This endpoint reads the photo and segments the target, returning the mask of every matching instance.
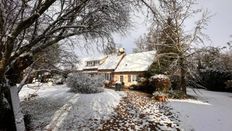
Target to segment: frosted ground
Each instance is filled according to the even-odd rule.
[[[170,102],[168,102],[168,106],[172,107],[178,114],[182,122],[181,122],[185,130],[188,131],[192,130],[193,131],[231,131],[232,129],[232,93],[219,92],[215,92],[203,90],[196,91],[196,95],[192,90],[188,90],[189,94],[194,96],[199,100],[170,100]]]
[[[61,86],[49,86],[45,84],[41,86],[31,85],[25,86],[20,93],[19,96],[22,102],[22,106],[25,113],[33,114],[32,119],[32,128],[35,130],[41,130],[45,129],[60,130],[83,129],[85,128],[85,126],[92,129],[96,128],[96,125],[92,124],[92,120],[97,121],[107,119],[109,116],[117,106],[121,98],[127,94],[120,92],[116,92],[112,90],[108,89],[101,93],[93,94],[76,94],[69,92],[69,88],[63,85]],[[38,95],[29,99],[30,94],[35,94]]]
[[[165,103],[158,103],[151,100],[148,96],[141,93],[131,91],[123,92],[118,92],[108,89],[101,93],[95,94],[76,94],[69,92],[69,88],[64,85],[60,86],[50,86],[46,84],[38,85],[34,84],[32,85],[26,85],[19,94],[21,100],[24,113],[33,114],[32,119],[32,129],[35,130],[111,130],[166,130],[174,131],[172,130],[201,131],[228,131],[232,129],[232,93],[210,92],[212,91],[199,90],[196,95],[192,90],[188,90],[188,94],[195,96],[197,100],[190,99],[184,100],[176,100],[172,99]]]

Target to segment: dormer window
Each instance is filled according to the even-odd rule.
[[[87,67],[96,66],[100,65],[100,61],[87,61],[87,66],[86,64]]]

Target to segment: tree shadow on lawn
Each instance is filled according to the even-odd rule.
[[[22,102],[22,107],[25,114],[32,114],[31,130],[79,130],[88,129],[95,130],[99,125],[101,120],[108,118],[109,113],[111,113],[111,109],[113,112],[113,106],[117,106],[115,104],[119,99],[120,95],[115,92],[104,92],[97,94],[81,94],[83,95],[77,94],[69,95],[69,97],[60,97],[58,98],[54,95],[50,95],[47,97],[37,97],[37,99]]]
[[[21,105],[23,113],[26,114],[30,115],[31,117],[29,121],[31,121],[31,123],[28,123],[30,124],[25,126],[29,126],[31,130],[42,130],[44,129],[46,125],[48,125],[50,121],[51,121],[53,116],[55,112],[61,108],[65,103],[66,102],[64,98],[50,98],[44,97],[42,98],[37,98],[33,100],[27,101],[25,101],[21,102]]]

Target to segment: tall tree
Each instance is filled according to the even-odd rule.
[[[174,44],[170,44],[171,48],[175,49],[174,54],[173,52],[169,53],[172,54],[172,57],[175,57],[175,61],[172,62],[172,67],[178,72],[179,72],[181,78],[180,83],[180,89],[184,94],[188,93],[186,91],[186,77],[188,70],[188,57],[191,56],[193,49],[193,44],[196,43],[203,43],[206,36],[202,31],[207,26],[207,22],[209,18],[208,13],[207,11],[204,11],[200,9],[195,9],[194,10],[193,5],[195,5],[196,0],[162,0],[158,2],[156,0],[155,2],[151,1],[141,0],[141,1],[152,13],[154,18],[154,22],[155,22],[161,26],[161,29],[168,29],[168,31],[162,30],[164,34],[167,37],[164,37],[166,42],[165,47],[167,43],[172,43]],[[189,31],[185,29],[186,22],[190,22],[186,20],[188,20],[194,16],[198,16],[201,15],[201,18],[195,22],[195,25],[193,29]],[[164,52],[166,53],[162,53],[159,55],[165,55],[168,53]],[[171,23],[168,22],[171,21]],[[162,44],[161,47],[163,43],[159,43]]]
[[[130,1],[118,0],[39,0],[1,0],[0,3],[0,104],[1,108],[0,115],[1,120],[0,125],[0,129],[19,130],[23,130],[23,121],[19,110],[19,101],[17,95],[17,88],[14,79],[20,75],[21,71],[28,67],[33,61],[32,57],[42,50],[47,48],[52,45],[67,39],[68,38],[78,37],[80,39],[92,40],[97,38],[106,39],[110,38],[112,33],[119,32],[123,32],[128,28],[130,19],[129,9],[131,8]],[[13,123],[17,123],[15,127],[11,125],[13,119]],[[12,118],[8,123],[6,118]]]
[[[163,24],[159,30],[158,42],[154,43],[154,48],[157,52],[157,63],[154,63],[157,72],[153,72],[156,73],[164,73],[172,74],[171,69],[172,64],[176,59],[177,58],[176,55],[178,52],[178,48],[177,50],[175,43],[176,45],[177,39],[175,33],[176,33],[178,29],[176,28],[172,19],[173,18],[168,17]],[[158,34],[155,32],[150,32],[153,33]]]

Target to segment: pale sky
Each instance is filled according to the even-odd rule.
[[[211,18],[208,24],[207,29],[203,32],[205,33],[210,37],[211,41],[207,41],[205,45],[218,46],[225,46],[228,41],[232,40],[232,37],[230,37],[232,34],[232,0],[198,0],[199,5],[198,3],[197,7],[205,9],[208,9],[213,16]],[[145,33],[148,33],[149,24],[150,23],[145,20],[145,16],[141,13],[133,19],[134,25],[134,27],[129,30],[126,36],[115,35],[114,38],[116,43],[117,43],[121,45],[126,49],[126,53],[132,53],[132,51],[135,46],[135,40]],[[84,50],[79,50],[77,51],[79,56],[82,57],[89,56],[100,55],[98,51],[92,49],[87,53],[86,54]],[[185,25],[191,27],[193,26],[191,22],[190,22]],[[196,22],[197,18],[195,18]]]
[[[208,9],[211,13],[213,15],[210,20],[208,24],[208,26],[205,32],[205,33],[209,35],[211,42],[209,41],[205,44],[209,45],[216,46],[225,46],[228,41],[232,40],[230,36],[231,34],[232,36],[232,0],[199,0],[199,7],[204,9]],[[134,22],[137,22],[134,28],[129,31],[128,35],[123,37],[119,36],[115,36],[115,41],[120,44],[126,49],[127,53],[131,53],[133,48],[135,47],[135,40],[140,36],[147,32],[147,28],[149,27],[147,22],[144,22],[143,18],[142,17],[140,18],[135,18]],[[188,25],[186,26],[190,26],[192,25]]]

